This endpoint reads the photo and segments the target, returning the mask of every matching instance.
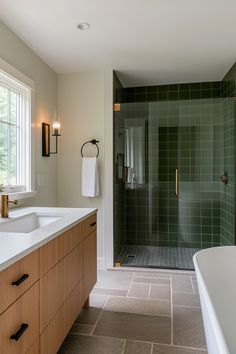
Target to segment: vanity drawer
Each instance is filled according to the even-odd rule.
[[[84,287],[83,278],[79,283],[74,289],[53,318],[43,332],[40,337],[40,354],[56,354],[59,348],[63,342],[66,336],[80,312],[82,308],[84,301]]]
[[[97,214],[95,213],[82,222],[82,229],[83,239],[87,237],[87,236],[95,231],[96,231],[97,227]]]
[[[39,255],[38,250],[23,258],[0,273],[0,314],[3,312],[15,301],[31,286],[39,279]]]
[[[36,339],[39,335],[39,284],[38,282],[30,288],[27,292],[10,307],[0,316],[0,354],[25,354],[30,348],[32,344]]]
[[[80,223],[62,234],[46,244],[46,245],[40,248],[40,274],[41,276],[46,273],[63,258],[75,248],[82,240],[82,236],[81,223]]]
[[[83,276],[83,263],[82,244],[78,246],[46,274],[40,279],[40,334],[45,328],[49,322],[54,316],[62,304],[66,299],[69,295],[73,289],[79,282]]]

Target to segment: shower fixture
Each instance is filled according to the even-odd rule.
[[[220,176],[221,181],[226,185],[227,185],[228,181],[228,174],[225,170],[225,172],[222,172]]]

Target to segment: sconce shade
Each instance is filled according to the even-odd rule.
[[[59,121],[54,121],[52,124],[53,131],[52,135],[55,136],[60,136],[61,134],[61,125]]]

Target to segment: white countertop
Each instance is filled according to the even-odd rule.
[[[37,249],[75,225],[89,216],[95,213],[98,210],[94,208],[56,208],[34,207],[29,207],[27,208],[21,208],[10,211],[10,217],[17,217],[34,212],[51,213],[59,213],[64,214],[60,219],[48,225],[42,227],[29,233],[0,232],[0,271],[1,271],[33,251]],[[7,219],[0,218],[0,223],[5,222]]]
[[[220,348],[220,353],[236,353],[236,334],[235,330],[236,326],[236,246],[227,246],[223,247],[215,247],[200,251],[193,257],[199,283],[199,287],[203,295],[207,310],[216,339]]]

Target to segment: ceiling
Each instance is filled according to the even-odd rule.
[[[64,73],[111,68],[116,70],[124,86],[136,86],[185,82],[220,80],[234,62],[236,58],[236,0],[99,0],[19,0],[1,0],[0,9],[0,19],[7,25],[52,68],[59,73]],[[91,27],[86,31],[79,31],[76,27],[79,22],[88,22]]]

